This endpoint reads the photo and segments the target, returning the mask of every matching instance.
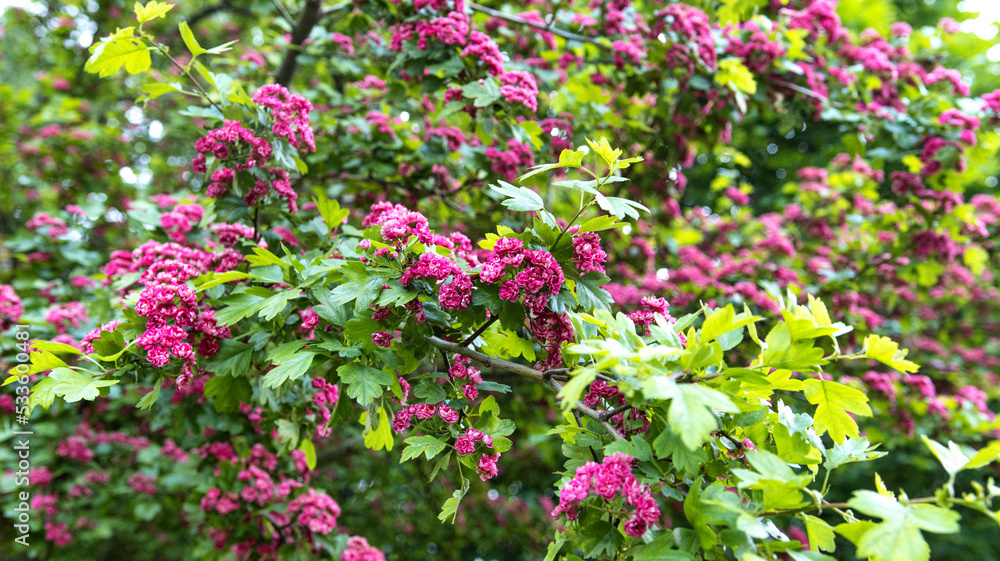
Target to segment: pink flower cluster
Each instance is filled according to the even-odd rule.
[[[529,146],[512,139],[507,142],[507,151],[501,151],[495,145],[486,148],[485,155],[491,162],[491,171],[511,182],[515,181],[521,170],[535,165],[533,154]]]
[[[537,364],[535,368],[543,371],[560,367],[562,363],[561,346],[563,342],[571,342],[575,340],[575,331],[567,314],[557,314],[549,310],[545,310],[532,316],[529,322],[528,329],[536,340],[545,347],[547,354],[546,358]]]
[[[579,515],[578,508],[581,502],[592,495],[598,496],[606,501],[614,501],[620,494],[626,505],[635,508],[633,515],[625,524],[625,531],[629,536],[640,537],[645,533],[649,525],[656,523],[660,516],[660,512],[648,486],[639,482],[631,472],[632,457],[622,452],[605,457],[601,464],[589,462],[577,469],[573,478],[563,486],[560,492],[560,503],[552,513],[555,517],[565,512],[568,520],[576,520]],[[625,514],[620,507],[612,506],[616,513]]]
[[[471,303],[473,286],[470,276],[463,271],[450,258],[434,253],[425,253],[420,255],[417,261],[406,270],[399,280],[404,286],[408,286],[416,279],[433,279],[439,286],[439,301],[443,309],[455,309],[461,311],[467,309]],[[442,284],[450,278],[451,282]]]
[[[290,185],[288,173],[285,169],[278,167],[266,167],[272,152],[272,145],[263,138],[259,138],[250,130],[245,128],[239,121],[225,120],[223,127],[211,130],[196,142],[195,148],[198,154],[192,161],[193,170],[198,173],[207,173],[206,155],[211,153],[219,160],[228,160],[236,162],[234,167],[221,167],[210,175],[211,182],[206,191],[207,197],[216,198],[225,194],[233,184],[237,172],[258,168],[266,170],[270,178],[257,177],[253,186],[244,196],[245,203],[252,206],[264,198],[273,189],[279,196],[287,201],[289,212],[297,213],[297,195]]]
[[[607,259],[607,254],[600,245],[601,241],[599,235],[595,232],[586,232],[573,237],[572,245],[574,251],[573,262],[580,273],[585,273],[595,271],[605,273],[605,268],[604,264]]]
[[[418,421],[422,421],[430,419],[437,415],[441,420],[447,424],[452,424],[458,422],[459,418],[459,413],[442,402],[437,404],[420,404],[408,405],[399,410],[394,416],[392,424],[393,430],[398,433],[402,433],[410,428],[413,416],[416,416]]]
[[[500,92],[504,99],[512,103],[522,103],[533,112],[537,110],[538,88],[534,76],[528,72],[522,71],[510,71],[500,76],[501,87]]]
[[[204,215],[204,208],[197,204],[189,204],[187,205],[179,205],[170,211],[160,216],[160,224],[170,235],[173,241],[177,243],[184,243],[186,238],[186,234],[191,231],[192,226],[200,222]]]
[[[306,98],[297,94],[291,94],[282,86],[278,84],[270,84],[260,87],[254,94],[252,101],[260,107],[271,109],[273,114],[272,132],[278,137],[285,138],[294,146],[300,150],[313,152],[316,150],[313,131],[309,123],[309,118],[312,105]]]
[[[68,233],[68,228],[66,223],[61,219],[53,217],[46,213],[37,213],[26,224],[26,228],[36,231],[41,228],[46,228],[45,232],[52,240]]]
[[[600,379],[590,385],[589,391],[584,399],[584,404],[589,407],[604,411],[610,411],[627,403],[625,397],[617,387],[609,385]],[[633,434],[645,433],[649,425],[649,418],[641,409],[631,408],[612,416],[609,420],[613,425],[620,428],[621,432],[627,437]],[[641,421],[641,425],[635,426],[634,421]]]
[[[483,381],[479,370],[471,366],[471,359],[458,354],[454,354],[449,369],[449,373],[455,380],[467,380],[462,389],[464,397],[470,401],[477,399],[479,394],[477,386]]]
[[[178,389],[184,389],[194,375],[194,351],[189,340],[190,335],[199,333],[203,335],[199,347],[199,353],[205,356],[213,356],[219,347],[218,340],[232,337],[229,327],[217,325],[213,310],[201,310],[196,292],[185,282],[204,273],[198,268],[181,260],[168,259],[153,262],[140,277],[139,282],[144,285],[135,306],[135,313],[146,318],[146,331],[136,339],[136,345],[147,351],[147,360],[155,366],[162,367],[168,364],[172,355],[185,361],[182,371],[176,382]]]
[[[218,238],[220,244],[227,248],[233,248],[239,239],[254,239],[254,230],[249,226],[239,223],[232,224],[220,223],[213,226],[213,231]]]
[[[314,533],[329,534],[336,526],[336,518],[341,512],[339,505],[328,495],[310,488],[306,493],[299,496],[288,504],[288,511],[290,515],[297,513],[296,523]]]
[[[473,428],[469,428],[464,435],[460,436],[456,441],[455,446],[456,452],[461,456],[466,456],[475,452],[475,447],[477,442],[482,442],[488,448],[493,449],[493,441],[491,437]]]
[[[0,330],[5,330],[15,323],[19,321],[24,311],[22,301],[12,286],[4,284],[0,284]]]
[[[214,510],[220,514],[224,515],[239,508],[238,495],[234,492],[223,492],[218,488],[213,487],[207,491],[205,496],[200,500],[200,509],[205,512],[209,512]]]
[[[708,16],[697,8],[679,2],[671,4],[656,14],[658,20],[651,33],[654,37],[665,31],[677,38],[669,42],[666,64],[669,68],[687,67],[689,74],[693,74],[699,61],[709,69],[715,70],[717,66],[717,59],[712,31]],[[688,45],[694,45],[693,52]]]
[[[326,381],[325,379],[316,377],[312,381],[312,387],[317,390],[312,397],[312,403],[317,409],[316,413],[317,419],[317,432],[318,436],[323,437],[329,436],[332,430],[328,425],[332,415],[332,410],[335,406],[339,397],[339,391],[337,386]]]
[[[58,334],[66,334],[70,325],[74,328],[78,328],[89,320],[86,309],[81,302],[69,302],[69,303],[57,305],[49,309],[45,316],[45,321],[53,326]]]
[[[364,537],[356,536],[348,538],[346,549],[340,555],[340,561],[385,561],[384,554],[379,550],[371,546]]]
[[[561,289],[565,279],[561,267],[547,250],[527,250],[520,239],[504,237],[497,240],[494,247],[494,253],[483,265],[479,278],[485,284],[491,284],[509,276],[513,278],[502,281],[499,294],[501,299],[514,302],[521,299],[525,307],[535,314],[539,314],[546,309],[548,298],[557,294]]]

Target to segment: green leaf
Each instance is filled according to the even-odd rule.
[[[163,380],[161,377],[154,385],[151,391],[145,394],[135,406],[141,410],[145,410],[150,409],[157,400],[160,394]]]
[[[381,370],[363,365],[359,361],[342,365],[338,369],[338,373],[343,381],[348,384],[347,394],[363,406],[367,407],[383,393],[383,387],[392,384],[393,380],[391,375]]]
[[[867,556],[876,561],[926,561],[929,557],[929,548],[920,531],[945,534],[958,532],[959,514],[951,510],[929,505],[905,505],[892,498],[873,491],[856,491],[848,503],[849,507],[870,516],[881,518],[883,522],[878,524],[864,532],[856,542],[859,556]]]
[[[735,412],[739,410],[725,394],[703,385],[679,384],[666,377],[659,376],[654,395],[650,395],[649,390],[645,390],[648,396],[657,399],[672,399],[668,411],[668,421],[672,432],[679,435],[685,445],[693,451],[711,438],[711,433],[719,428],[719,420],[715,411],[728,412]]]
[[[319,193],[316,202],[317,209],[320,213],[328,227],[331,231],[341,226],[344,219],[348,217],[350,209],[341,209],[339,202],[336,200],[328,199],[323,193]]]
[[[376,424],[372,424],[370,413],[374,409],[370,409],[362,415],[361,421],[365,426],[363,434],[365,446],[369,449],[375,451],[383,449],[391,451],[393,447],[394,441],[392,430],[388,415],[385,408],[380,407],[376,408],[377,410]]]
[[[204,389],[204,396],[214,398],[213,403],[215,410],[221,413],[233,413],[238,411],[241,403],[249,404],[252,400],[253,392],[248,380],[244,377],[222,376],[217,375],[206,381]]]
[[[181,21],[178,26],[181,36],[185,44],[192,55],[192,60],[198,56],[207,52],[198,42],[194,36],[187,22],[185,21]]]
[[[572,378],[568,381],[558,393],[557,397],[562,400],[561,405],[563,410],[569,409],[575,406],[584,392],[596,378],[597,372],[595,369],[584,369],[574,373]]]
[[[275,388],[287,381],[297,379],[306,373],[311,366],[313,358],[317,353],[308,351],[293,355],[278,362],[276,367],[268,372],[263,379],[263,386],[266,388]]]
[[[219,351],[207,362],[207,370],[214,373],[218,376],[241,376],[249,369],[252,357],[253,347],[245,343],[239,342],[233,339],[224,339],[221,342]]]
[[[428,435],[409,437],[404,441],[408,446],[403,449],[400,462],[405,462],[411,459],[416,458],[423,454],[428,462],[446,448],[446,443],[441,439],[437,437]]]
[[[222,273],[210,273],[207,280],[203,283],[197,286],[197,291],[200,292],[221,284],[236,280],[239,280],[251,278],[258,278],[253,275],[238,271],[230,271]]]
[[[281,292],[270,297],[263,301],[258,305],[260,318],[265,321],[269,321],[274,318],[285,309],[289,301],[299,298],[302,294],[301,289],[294,289]]]
[[[513,211],[534,211],[544,209],[544,203],[540,196],[531,189],[524,187],[516,187],[503,181],[498,181],[499,186],[493,185],[488,186],[493,190],[507,197],[501,204]]]
[[[470,484],[469,480],[463,478],[463,484],[461,489],[454,491],[452,497],[446,500],[442,507],[442,510],[438,517],[441,522],[449,522],[454,524],[460,502],[467,492]]]
[[[627,216],[637,220],[640,216],[639,211],[649,212],[649,209],[640,203],[631,200],[615,197],[607,197],[598,193],[595,199],[599,207],[615,216],[620,220],[624,220]]]
[[[972,456],[967,454],[961,447],[952,441],[949,441],[948,448],[935,441],[930,439],[925,435],[920,435],[923,441],[942,465],[950,476],[954,476],[969,464]]]
[[[104,38],[91,48],[91,55],[84,67],[87,72],[97,74],[103,78],[116,73],[123,65],[129,74],[133,75],[147,70],[151,65],[151,60],[148,48],[140,39],[134,36],[134,31],[132,27],[117,30],[114,34]]]
[[[702,446],[692,450],[686,446],[679,435],[672,432],[669,427],[665,427],[652,444],[653,449],[659,458],[670,458],[673,464],[678,471],[689,477],[695,477],[699,472],[702,465],[708,463],[709,459],[708,454]]]
[[[100,395],[100,388],[117,384],[120,380],[106,380],[97,378],[69,368],[60,367],[55,369],[34,387],[28,404],[29,414],[35,405],[41,404],[47,409],[57,396],[62,397],[67,402],[71,403],[83,400],[93,401]]]
[[[260,303],[266,298],[255,294],[243,293],[224,297],[219,304],[226,307],[220,307],[213,318],[221,325],[231,326],[255,312]]]
[[[310,470],[314,470],[317,464],[317,460],[315,446],[310,438],[303,438],[300,443],[299,450],[302,451],[305,456],[307,466]]]
[[[900,349],[897,343],[888,338],[873,334],[866,337],[865,342],[864,353],[865,357],[873,359],[883,363],[903,373],[916,373],[919,367],[916,363],[905,359],[908,352],[906,349]]]
[[[834,552],[836,548],[835,538],[835,534],[832,527],[824,521],[814,516],[803,514],[802,517],[805,522],[810,548],[812,551],[823,551]]]
[[[31,346],[34,350],[48,352],[56,354],[72,354],[81,355],[84,353],[77,348],[64,343],[36,340],[31,342]]]
[[[804,392],[808,401],[818,407],[814,416],[815,430],[819,436],[828,431],[831,438],[837,443],[841,443],[848,437],[859,438],[859,429],[857,424],[848,413],[863,416],[871,416],[872,412],[867,404],[868,400],[867,396],[862,392],[839,383],[830,381],[811,379],[803,381]]]
[[[614,228],[618,228],[624,225],[624,223],[620,222],[614,217],[606,215],[602,215],[586,221],[582,224],[579,231],[580,233],[589,232],[596,232]]]
[[[134,5],[134,11],[139,23],[143,23],[158,18],[163,18],[175,5],[153,0],[149,2],[143,7],[138,1]]]

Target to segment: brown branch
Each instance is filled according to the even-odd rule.
[[[560,29],[548,24],[540,23],[528,20],[471,2],[466,2],[466,5],[472,10],[477,11],[514,23],[524,25],[571,40],[593,44],[603,49],[612,50],[612,47],[594,38],[581,35]]]
[[[492,357],[468,348],[459,343],[453,343],[433,336],[426,339],[433,346],[446,351],[464,356],[482,364],[487,367],[495,367],[518,375],[530,377],[539,381],[543,380],[543,373],[528,366],[505,360]]]
[[[431,345],[439,349],[462,355],[488,367],[494,367],[515,374],[532,378],[536,380],[545,382],[557,392],[561,390],[562,386],[554,380],[548,371],[542,372],[518,363],[492,357],[468,348],[460,344],[446,341],[437,337],[431,336],[426,339]],[[601,424],[610,435],[616,440],[624,440],[623,436],[609,423],[601,417],[601,413],[587,406],[580,401],[573,405],[577,411]]]
[[[290,44],[283,60],[275,77],[275,82],[287,88],[292,80],[297,69],[297,58],[305,41],[309,36],[312,30],[319,20],[321,0],[307,0],[292,31]]]

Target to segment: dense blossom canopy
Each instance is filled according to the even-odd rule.
[[[24,559],[511,559],[761,559],[912,561],[968,555],[997,560],[1000,332],[1000,202],[996,189],[1000,85],[984,54],[990,44],[962,32],[955,6],[898,0],[538,1],[390,0],[178,3],[101,0],[11,8],[0,17],[0,167],[9,187],[0,194],[0,361],[5,369],[0,428],[32,430],[30,462],[5,444],[2,514],[15,533],[0,551]]]

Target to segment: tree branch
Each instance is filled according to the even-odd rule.
[[[307,0],[292,31],[290,44],[283,60],[275,77],[275,82],[287,88],[291,81],[297,69],[297,57],[300,53],[302,44],[309,36],[313,28],[319,22],[321,0]]]
[[[505,360],[492,357],[468,348],[459,343],[453,343],[433,336],[426,339],[433,346],[446,351],[464,356],[488,367],[495,367],[518,375],[530,377],[536,380],[542,381],[544,376],[543,373],[528,366]]]
[[[524,25],[571,40],[593,44],[603,49],[612,50],[610,46],[597,40],[597,39],[563,30],[555,27],[550,24],[544,24],[528,20],[471,2],[466,2],[466,5],[472,10],[477,11],[514,23]]]
[[[492,357],[468,348],[461,344],[445,341],[437,337],[432,336],[425,339],[433,346],[442,350],[462,355],[488,367],[494,367],[515,374],[532,378],[536,380],[545,382],[557,392],[563,388],[556,381],[552,379],[549,371],[541,372],[530,367],[509,361]],[[616,440],[624,440],[624,438],[612,425],[602,418],[602,413],[595,410],[578,401],[574,406],[577,411],[601,424],[610,435]]]

